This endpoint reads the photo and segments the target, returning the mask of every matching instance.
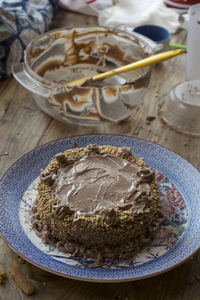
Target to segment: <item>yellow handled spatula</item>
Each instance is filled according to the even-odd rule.
[[[187,52],[183,49],[174,49],[176,50],[172,50],[164,52],[159,53],[145,58],[121,67],[111,70],[108,71],[94,76],[88,76],[69,82],[64,85],[69,86],[82,85],[84,82],[88,80],[92,80],[94,81],[99,80],[116,75],[125,72],[141,68],[158,63],[171,58],[178,55]]]

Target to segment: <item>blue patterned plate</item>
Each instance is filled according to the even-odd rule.
[[[182,263],[198,250],[200,246],[200,224],[199,220],[200,212],[200,173],[188,162],[176,154],[155,144],[146,141],[124,136],[106,135],[86,135],[56,141],[35,149],[21,158],[9,169],[0,182],[0,232],[2,237],[14,251],[33,264],[45,270],[61,276],[82,280],[103,282],[123,281],[140,279],[156,275],[169,270]],[[67,149],[74,148],[75,142],[78,147],[85,146],[90,143],[96,143],[100,145],[129,146],[136,155],[143,158],[149,164],[156,174],[156,178],[161,196],[162,210],[166,217],[157,238],[152,244],[145,248],[132,259],[122,259],[106,260],[102,265],[96,266],[93,260],[81,257],[71,258],[69,254],[60,252],[51,246],[44,244],[35,234],[30,225],[30,208],[37,194],[37,183],[41,168],[45,168],[54,155]]]

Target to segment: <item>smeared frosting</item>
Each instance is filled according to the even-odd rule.
[[[59,169],[53,188],[56,198],[61,206],[69,206],[70,210],[78,211],[83,214],[100,213],[101,211],[110,210],[117,207],[124,206],[138,200],[141,196],[149,196],[150,190],[149,184],[152,180],[151,172],[147,169],[142,169],[122,158],[113,155],[103,154],[105,155],[93,154],[84,156],[73,164],[65,166]]]
[[[149,197],[150,191],[150,185],[155,177],[148,167],[140,167],[130,162],[122,157],[106,153],[100,152],[97,145],[88,145],[87,150],[82,156],[75,160],[68,160],[64,153],[60,153],[55,157],[61,165],[55,174],[46,173],[42,175],[41,179],[52,186],[52,191],[55,195],[58,204],[54,206],[54,216],[60,219],[66,214],[70,214],[89,215],[95,213],[99,214],[119,209],[129,209],[132,205],[139,209],[148,203],[152,199]],[[119,154],[130,154],[130,149],[125,147],[119,149]]]

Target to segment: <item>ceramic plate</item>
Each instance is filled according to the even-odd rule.
[[[200,224],[199,220],[200,212],[200,173],[188,162],[176,154],[158,145],[146,141],[124,136],[108,135],[86,135],[60,140],[47,144],[32,151],[21,158],[9,169],[0,182],[0,232],[2,237],[14,251],[33,264],[43,269],[61,276],[82,280],[105,282],[123,281],[140,279],[156,275],[166,271],[182,263],[200,248]],[[69,254],[63,253],[52,247],[43,243],[35,234],[30,225],[30,208],[37,194],[37,183],[41,168],[45,168],[54,155],[67,149],[78,147],[85,146],[91,143],[96,143],[100,145],[129,146],[136,155],[143,158],[149,164],[156,174],[156,178],[161,196],[162,210],[166,217],[157,238],[152,244],[145,248],[132,259],[115,260],[107,260],[97,267],[93,260],[85,259],[81,257],[71,258]]]

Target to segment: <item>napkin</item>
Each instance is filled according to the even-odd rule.
[[[121,25],[126,25],[130,27],[134,28],[138,26],[146,24],[150,24],[162,26],[167,28],[171,33],[175,33],[179,29],[180,25],[179,20],[179,14],[175,11],[165,6],[163,0],[118,0],[116,4],[99,12],[98,19],[99,25],[104,26],[117,27]]]
[[[101,10],[112,6],[113,4],[113,0],[59,0],[59,6],[67,10],[72,11],[73,11],[88,15],[97,16]]]
[[[53,17],[55,13],[58,0],[0,0],[0,79],[10,75],[12,65],[20,62],[23,58],[23,54],[26,47],[29,42],[37,36],[48,30],[51,24]]]

